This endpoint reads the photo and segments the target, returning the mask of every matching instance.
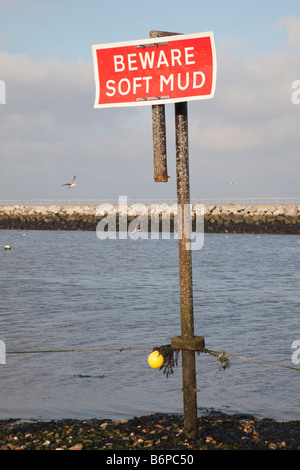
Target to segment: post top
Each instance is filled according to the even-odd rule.
[[[149,34],[150,39],[151,38],[160,37],[176,35],[184,34],[182,33],[170,32],[154,30],[151,30]]]

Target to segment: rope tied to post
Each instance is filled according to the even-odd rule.
[[[66,349],[33,350],[6,351],[5,355],[39,354],[58,353],[69,353],[92,352],[108,352],[112,351],[116,352],[144,350],[158,350],[166,359],[166,366],[162,368],[167,376],[168,376],[174,372],[174,367],[178,365],[178,356],[181,348],[174,348],[170,345],[164,345],[159,347],[120,347],[108,348]],[[230,367],[230,363],[229,358],[237,358],[242,360],[284,368],[300,372],[300,368],[287,365],[243,356],[229,353],[224,351],[218,351],[210,350],[206,348],[202,348],[201,350],[196,350],[197,354],[203,353],[207,353],[217,357],[220,362],[220,370],[224,370]]]
[[[164,363],[160,369],[163,370],[163,374],[167,377],[168,377],[174,373],[174,367],[178,366],[178,361],[179,351],[172,348],[170,344],[166,344],[168,345],[163,345],[158,347],[154,347],[152,351],[158,351],[164,358]]]
[[[210,354],[218,358],[217,361],[218,363],[219,361],[219,371],[224,371],[230,367],[229,353],[224,352],[226,351],[219,352],[221,351],[213,351],[206,348],[204,348],[202,352]]]

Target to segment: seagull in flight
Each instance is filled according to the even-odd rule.
[[[136,227],[132,233],[130,234],[133,234],[137,232],[140,232],[141,228],[140,230],[140,224],[139,222],[136,226]]]
[[[76,185],[75,180],[76,176],[74,175],[72,182],[73,183],[68,183],[61,185],[64,186],[68,186],[70,188],[74,187]]]

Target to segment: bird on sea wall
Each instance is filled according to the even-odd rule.
[[[74,187],[75,185],[76,187],[75,178],[76,180],[76,176],[75,174],[71,183],[68,183],[61,185],[63,186],[68,186],[70,188]]]

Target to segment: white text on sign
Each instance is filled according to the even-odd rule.
[[[183,53],[178,49],[170,49],[166,54],[164,50],[158,50],[135,53],[131,53],[127,55],[113,55],[114,72],[137,71],[141,66],[143,70],[148,69],[158,69],[163,66],[168,67],[187,65],[193,65],[196,63],[194,59],[194,47],[185,47]],[[186,72],[185,74],[179,73],[178,74],[160,75],[159,80],[159,89],[160,93],[173,92],[176,87],[181,90],[186,90],[190,85],[194,89],[203,87],[205,80],[205,76],[203,72],[199,71],[197,72]],[[143,90],[145,95],[149,95],[150,91],[150,82],[154,76],[147,76],[145,77],[134,77],[130,80],[127,78],[123,78],[118,81],[110,79],[106,82],[107,96],[114,96],[116,92],[123,96],[132,93],[136,95],[139,88]]]
[[[148,40],[93,46],[93,50],[96,90],[95,107],[126,106],[184,101],[195,99],[208,99],[214,96],[216,79],[215,50],[213,32],[193,35],[180,35],[157,38],[154,43],[152,38]]]
[[[143,55],[141,52],[137,54],[135,53],[127,55],[127,61],[123,55],[117,55],[113,57],[115,72],[125,71],[127,65],[128,70],[139,70],[139,67],[137,66],[138,58],[143,69],[153,69],[154,67],[159,68],[163,65],[169,67],[170,65],[173,67],[177,64],[181,66],[183,64],[187,65],[191,65],[195,64],[194,55],[194,47],[185,47],[184,50],[184,61],[181,59],[182,53],[179,49],[169,49],[169,59],[164,51],[165,50],[155,50],[151,52],[145,51]]]
[[[167,77],[163,75],[160,76],[160,84],[159,89],[160,93],[166,93],[169,91],[174,91],[176,85],[181,90],[186,90],[190,85],[190,80],[193,89],[200,88],[205,84],[205,75],[201,72],[192,72],[190,78],[190,74],[186,71],[185,78],[181,78],[181,73],[177,73],[177,77],[171,74]],[[138,88],[143,88],[146,95],[149,94],[150,87],[149,82],[153,79],[152,75],[147,77],[134,77],[131,82],[128,78],[124,78],[117,82],[114,80],[108,80],[106,84],[107,91],[106,92],[107,96],[114,96],[117,90],[120,95],[127,95],[131,92],[136,96]]]

